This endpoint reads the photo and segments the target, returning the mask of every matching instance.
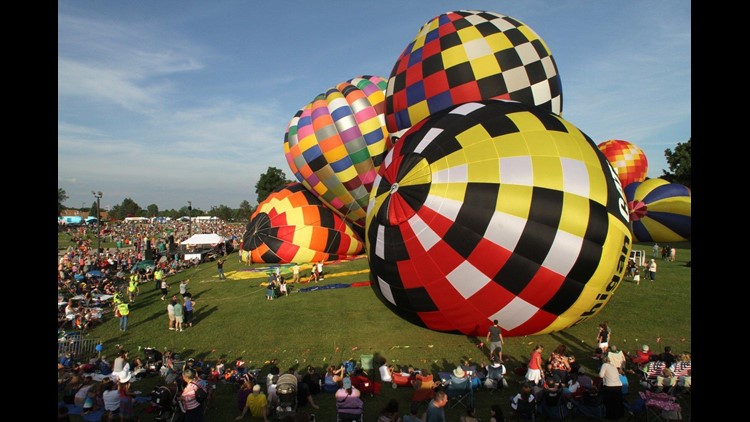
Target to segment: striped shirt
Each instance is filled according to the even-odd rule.
[[[196,400],[195,395],[196,389],[199,388],[195,382],[191,382],[183,389],[182,396],[184,399],[184,408],[186,411],[194,409],[200,406],[200,403]]]

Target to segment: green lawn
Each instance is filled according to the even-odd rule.
[[[140,356],[139,350],[149,347],[180,352],[182,356],[211,361],[224,357],[230,362],[241,357],[250,367],[263,368],[266,361],[276,358],[282,371],[292,366],[303,369],[309,364],[321,369],[333,362],[338,364],[347,359],[358,360],[363,353],[384,357],[397,366],[413,365],[434,372],[452,370],[463,358],[483,362],[487,353],[476,346],[477,338],[435,332],[409,324],[388,310],[376,297],[370,286],[300,293],[295,291],[290,296],[271,301],[265,300],[265,288],[258,286],[266,277],[244,279],[249,273],[240,271],[247,268],[233,252],[224,266],[229,280],[219,281],[214,264],[208,263],[170,278],[170,292],[177,293],[179,280],[191,278],[189,289],[196,301],[195,326],[181,333],[167,330],[166,304],[151,283],[142,285],[140,295],[132,306],[128,331],[124,334],[119,332],[116,319],[109,317],[102,325],[84,335],[104,340],[105,355],[113,357],[118,343],[131,351],[131,357]],[[481,390],[475,395],[476,416],[488,421],[490,404],[500,404],[508,420],[515,420],[510,415],[509,399],[519,391],[513,369],[527,361],[533,343],[545,344],[545,355],[562,342],[589,372],[595,367],[592,357],[598,323],[608,320],[612,331],[611,343],[627,351],[633,351],[645,342],[655,351],[661,351],[665,345],[671,345],[675,353],[691,352],[691,269],[687,264],[691,259],[690,243],[679,243],[676,262],[658,261],[657,282],[642,281],[640,287],[629,281],[622,282],[610,301],[598,315],[564,331],[540,336],[507,338],[503,351],[511,387],[493,395]],[[368,264],[365,257],[354,261],[327,265],[324,283],[350,283],[368,280]],[[365,399],[367,421],[376,420],[378,411],[393,397],[399,400],[402,412],[408,410],[411,390],[406,388],[392,389],[387,383],[378,397]],[[235,400],[236,386],[220,384],[217,391],[217,405],[207,413],[209,421],[231,421],[237,414]],[[320,421],[335,421],[334,399],[331,395],[321,394],[314,397],[321,409],[314,412]],[[159,378],[153,377],[135,382],[134,389],[149,393]],[[460,407],[445,410],[448,420],[456,421],[465,411]],[[636,375],[629,375],[632,400],[639,388]],[[651,255],[650,244],[636,244],[634,248],[645,250],[647,257]],[[143,413],[142,420],[151,421],[154,415]],[[283,273],[289,279],[291,269]],[[83,420],[73,415],[73,421]]]

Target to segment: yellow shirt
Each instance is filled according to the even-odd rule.
[[[247,398],[246,405],[249,409],[253,417],[262,417],[263,413],[263,410],[267,407],[268,403],[265,394],[261,393],[256,394],[252,392]]]

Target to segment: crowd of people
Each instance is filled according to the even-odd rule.
[[[494,320],[484,339],[489,350],[489,361],[478,366],[464,360],[443,380],[433,381],[428,369],[398,368],[383,361],[378,367],[378,379],[372,379],[362,371],[352,371],[342,365],[330,365],[321,373],[310,365],[302,375],[290,367],[283,375],[273,361],[265,377],[247,368],[238,360],[232,368],[220,359],[214,363],[182,362],[169,352],[164,353],[159,372],[176,405],[166,410],[183,412],[187,421],[202,421],[212,399],[213,386],[220,382],[237,385],[237,421],[248,415],[267,421],[285,410],[276,387],[280,377],[289,373],[297,380],[296,403],[306,417],[319,408],[317,395],[330,392],[339,413],[358,413],[367,395],[378,395],[381,382],[396,382],[396,377],[406,377],[414,391],[410,393],[412,403],[405,412],[400,409],[398,400],[390,400],[378,413],[378,422],[445,421],[444,409],[449,400],[448,384],[469,381],[475,389],[482,385],[514,390],[509,404],[492,404],[485,410],[468,405],[461,422],[473,422],[486,415],[491,422],[504,421],[503,407],[522,417],[535,413],[546,415],[551,410],[567,412],[587,406],[601,407],[608,419],[619,419],[625,410],[623,399],[629,388],[628,374],[635,374],[655,359],[665,363],[657,381],[659,387],[673,385],[690,386],[690,380],[675,376],[674,367],[677,362],[689,360],[689,356],[675,356],[668,345],[662,354],[652,354],[646,344],[632,353],[625,353],[612,343],[612,331],[607,320],[598,325],[593,354],[595,370],[584,369],[565,344],[558,344],[548,355],[540,343],[533,347],[517,383],[507,383],[503,355],[504,340],[499,322]],[[196,264],[168,255],[151,268],[138,268],[146,255],[144,248],[149,244],[158,252],[162,245],[186,237],[185,227],[176,222],[164,227],[149,225],[113,225],[108,235],[124,247],[103,251],[98,257],[90,255],[90,241],[84,240],[87,228],[79,228],[73,236],[82,236],[60,256],[58,270],[59,303],[64,304],[60,316],[60,328],[85,329],[100,321],[108,299],[120,317],[120,331],[126,331],[130,304],[137,302],[140,291],[148,282],[161,291],[167,310],[168,331],[182,332],[192,326],[195,302],[189,290],[189,278],[179,282],[179,294],[170,294],[168,277]],[[120,350],[112,365],[100,351],[88,361],[75,363],[65,355],[57,366],[64,403],[81,407],[84,413],[103,409],[109,420],[133,417],[136,395],[130,385],[138,375],[149,370],[146,357],[129,360],[127,351]],[[289,293],[284,278],[278,273],[269,275],[268,300]],[[308,283],[323,280],[323,262],[314,265]],[[648,280],[655,280],[656,265],[652,258],[647,265]],[[204,229],[238,239],[238,233],[222,232],[218,226]],[[295,264],[292,270],[294,284],[300,281],[299,266]],[[218,259],[217,270],[220,278],[224,278],[223,259]],[[204,389],[209,397],[198,399]],[[221,223],[200,223],[209,226]]]
[[[550,416],[557,412],[564,413],[598,411],[594,415],[612,420],[621,419],[628,408],[624,399],[629,390],[628,373],[632,374],[654,360],[664,361],[669,369],[690,358],[688,354],[676,356],[668,345],[661,354],[653,354],[646,344],[632,353],[625,353],[612,343],[610,334],[606,352],[597,346],[593,356],[597,367],[593,370],[585,369],[564,343],[559,344],[548,354],[540,343],[532,347],[528,362],[513,373],[520,375],[516,382],[507,383],[505,366],[497,346],[493,348],[488,361],[478,365],[463,359],[451,373],[439,373],[440,377],[434,382],[430,370],[407,366],[399,368],[381,358],[373,377],[352,362],[328,366],[321,372],[310,364],[301,374],[294,366],[282,373],[276,360],[271,360],[263,370],[248,369],[242,359],[227,365],[224,359],[208,362],[181,359],[178,353],[165,352],[159,361],[161,367],[152,367],[154,359],[146,355],[131,359],[127,351],[120,349],[112,365],[105,356],[95,355],[86,364],[74,365],[69,359],[60,363],[59,370],[68,374],[67,382],[61,383],[63,402],[81,407],[84,413],[103,409],[109,416],[132,415],[136,396],[130,389],[130,383],[142,372],[157,371],[164,381],[155,389],[166,388],[174,405],[155,406],[153,399],[148,402],[159,412],[183,412],[186,420],[202,421],[213,400],[213,391],[218,383],[236,385],[237,420],[245,419],[249,412],[253,419],[294,421],[301,414],[308,420],[320,408],[319,401],[329,400],[335,404],[338,413],[355,417],[363,412],[366,397],[380,395],[380,384],[389,382],[409,386],[408,406],[402,410],[398,399],[389,400],[385,406],[377,410],[377,422],[445,421],[445,407],[451,398],[451,384],[468,383],[474,391],[482,388],[509,389],[511,393],[509,403],[492,403],[486,408],[475,408],[472,402],[466,403],[466,414],[459,419],[464,422],[474,422],[480,419],[498,422],[505,420],[504,410],[522,418]],[[678,379],[667,369],[660,374],[660,384],[690,386],[690,379]],[[285,386],[290,376],[295,389],[289,390]],[[198,399],[202,390],[206,391],[206,397]],[[289,394],[293,394],[294,400],[289,401]],[[399,378],[408,379],[405,385]]]
[[[162,290],[162,300],[166,300],[168,292],[168,277],[201,264],[200,259],[185,260],[179,258],[175,245],[188,238],[191,231],[195,233],[216,233],[233,240],[237,247],[244,228],[237,225],[229,225],[223,222],[194,222],[192,230],[188,228],[188,223],[179,221],[147,224],[119,222],[107,224],[101,232],[102,241],[116,244],[116,248],[105,248],[97,255],[91,236],[93,230],[96,235],[96,228],[85,225],[67,227],[61,230],[70,236],[71,245],[58,255],[58,328],[70,330],[85,330],[102,321],[109,308],[115,308],[121,303],[133,303],[144,283],[155,282],[156,288]],[[223,259],[218,259],[221,278]],[[186,312],[191,312],[191,303],[186,303]],[[120,326],[124,332],[126,327]]]

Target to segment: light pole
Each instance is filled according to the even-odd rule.
[[[189,229],[189,239],[192,235],[192,203],[191,201],[187,201],[189,205],[188,207]]]
[[[96,192],[92,190],[91,192],[95,197],[97,201],[97,261],[101,250],[101,230],[100,207],[100,200],[103,195],[101,191]]]

